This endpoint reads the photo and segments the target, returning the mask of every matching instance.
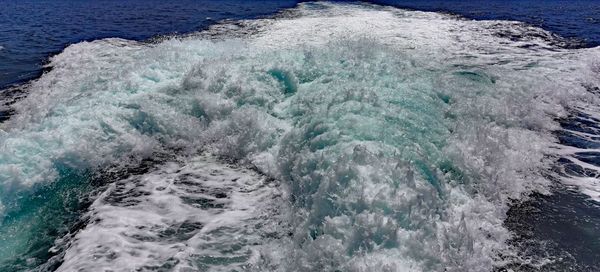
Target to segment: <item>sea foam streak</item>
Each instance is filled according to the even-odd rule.
[[[77,234],[65,255],[64,271],[81,266],[120,269],[124,266],[147,268],[158,265],[150,259],[172,261],[171,267],[221,270],[233,265],[249,270],[316,271],[485,271],[520,259],[507,243],[510,233],[503,225],[508,203],[533,190],[545,192],[551,182],[543,175],[553,160],[555,140],[551,132],[559,127],[554,118],[566,116],[566,108],[595,100],[585,86],[598,86],[599,49],[564,50],[555,46],[557,40],[548,32],[513,22],[462,20],[448,15],[370,6],[369,5],[302,4],[285,18],[244,21],[244,35],[207,41],[203,36],[172,39],[149,45],[115,39],[74,44],[52,59],[53,70],[31,84],[29,96],[15,105],[17,112],[3,127],[0,175],[2,182],[0,194],[5,214],[18,214],[0,232],[13,234],[7,243],[23,248],[29,232],[10,227],[32,219],[13,195],[26,195],[44,184],[64,180],[65,169],[100,169],[116,164],[127,166],[158,153],[176,152],[183,157],[175,167],[167,163],[145,176],[122,180],[111,186],[139,186],[148,195],[131,197],[132,206],[118,206],[105,201],[115,189],[110,189],[90,207],[89,217],[99,219]],[[193,159],[200,150],[252,167],[277,181],[278,186],[228,200],[233,206],[205,207],[184,201],[195,194],[175,186],[172,193],[156,192],[156,186],[171,187],[178,176],[173,169],[186,169],[201,177],[207,171]],[[206,228],[216,210],[240,214],[231,217],[233,227],[223,223],[210,231],[244,233],[248,241],[266,235],[261,226],[281,225],[272,236],[251,247],[243,243],[233,251],[215,246],[216,261],[205,261],[203,250],[211,247]],[[189,221],[198,229],[185,230],[177,242],[157,235]],[[236,208],[245,203],[258,211],[268,206],[277,207],[279,216],[265,217]],[[219,184],[210,178],[193,186],[226,189],[235,195],[244,186]],[[132,246],[138,250],[135,262],[125,263],[120,259]],[[284,206],[279,198],[262,203],[268,193],[283,192]],[[82,264],[75,261],[92,253],[101,255]],[[244,220],[259,221],[253,231],[243,225]],[[236,26],[224,24],[214,29],[235,31]],[[98,254],[95,244],[101,245],[109,255]],[[107,226],[118,226],[114,233],[105,233]],[[0,250],[0,259],[15,254]],[[149,230],[135,228],[147,221]],[[262,178],[247,176],[258,185]],[[131,216],[112,217],[112,212]],[[161,200],[172,203],[161,207]]]

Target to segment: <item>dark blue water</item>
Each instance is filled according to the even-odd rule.
[[[301,1],[281,0],[244,1],[236,0],[204,1],[185,0],[179,1],[139,0],[48,0],[0,0],[0,88],[32,79],[40,75],[45,60],[51,55],[60,52],[66,45],[80,41],[111,37],[118,37],[137,40],[144,40],[157,35],[192,32],[202,29],[219,20],[249,18],[270,14],[282,8],[290,7]],[[539,26],[563,36],[580,42],[579,46],[600,46],[600,1],[594,0],[507,0],[470,1],[466,0],[376,0],[370,2],[414,9],[451,12],[475,19],[489,19],[516,20]]]
[[[596,0],[476,0],[469,1],[459,0],[375,0],[374,3],[406,8],[430,11],[436,11],[456,13],[468,18],[483,20],[515,20],[525,22],[532,25],[537,26],[578,42],[580,46],[591,47],[600,45],[600,1]]]
[[[252,18],[273,13],[282,8],[294,6],[297,1],[287,0],[238,1],[234,0],[204,1],[185,0],[177,1],[143,0],[23,0],[0,0],[0,88],[32,79],[40,75],[44,61],[51,55],[60,52],[66,45],[86,40],[92,40],[110,37],[117,37],[136,40],[144,40],[157,35],[165,35],[179,33],[187,33],[200,30],[219,20]]]

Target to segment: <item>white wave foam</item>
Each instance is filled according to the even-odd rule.
[[[124,271],[160,269],[183,271],[187,268],[203,269],[210,268],[215,271],[241,270],[259,261],[262,248],[269,241],[280,236],[281,226],[279,206],[283,203],[282,193],[276,183],[250,170],[222,163],[207,155],[202,155],[180,162],[167,163],[148,173],[116,182],[94,202],[88,215],[90,224],[76,235],[58,271]]]
[[[462,20],[446,15],[371,6],[312,3],[299,5],[291,18],[246,21],[243,26],[253,35],[209,41],[196,37],[167,40],[151,46],[111,39],[73,45],[52,59],[53,70],[32,84],[29,97],[16,104],[17,114],[5,126],[0,155],[3,201],[14,191],[24,190],[39,183],[50,182],[59,174],[53,166],[57,161],[78,168],[98,168],[111,163],[127,164],[161,151],[182,150],[191,154],[201,150],[249,164],[285,184],[293,204],[288,222],[292,225],[291,236],[268,241],[271,252],[263,251],[253,267],[259,270],[303,271],[374,271],[486,271],[511,261],[512,250],[506,242],[510,235],[503,225],[508,201],[534,190],[545,191],[549,182],[542,174],[553,161],[547,157],[555,140],[550,132],[558,128],[555,118],[567,115],[565,107],[593,100],[582,84],[599,84],[590,68],[596,63],[599,49],[564,50],[554,46],[547,32],[512,22]],[[124,222],[122,232],[137,231],[130,227],[146,220],[162,220],[154,212],[132,211],[136,223]],[[165,243],[146,247],[153,257],[177,255]],[[68,249],[67,260],[75,260],[91,250],[92,244],[82,244]],[[146,254],[130,265],[138,266],[152,258]],[[163,176],[146,184],[168,182]],[[183,250],[197,250],[198,243]]]

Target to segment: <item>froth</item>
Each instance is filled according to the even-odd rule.
[[[165,163],[149,173],[116,182],[94,202],[88,215],[89,225],[75,236],[58,271],[162,269],[182,271],[186,269],[211,269],[215,271],[228,271],[250,267],[260,260],[261,251],[265,243],[281,235],[281,211],[277,207],[283,203],[282,193],[275,182],[250,170],[224,163],[207,154],[180,161]]]
[[[111,163],[130,165],[157,152],[196,154],[200,149],[250,166],[282,183],[289,197],[285,221],[291,226],[288,234],[267,241],[253,257],[239,259],[258,270],[305,271],[341,269],[351,271],[485,271],[516,260],[507,240],[511,235],[503,225],[508,202],[535,190],[544,192],[550,182],[543,174],[550,167],[555,139],[551,132],[559,127],[554,118],[566,116],[566,108],[593,98],[583,85],[598,85],[598,79],[590,69],[596,65],[598,49],[566,50],[555,47],[548,32],[511,22],[470,21],[439,14],[360,5],[300,4],[292,18],[267,19],[246,22],[246,27],[259,30],[251,35],[210,41],[194,36],[147,45],[112,39],[73,45],[52,59],[53,70],[31,85],[30,95],[15,106],[18,112],[4,127],[1,175],[7,177],[0,195],[4,201],[12,191],[26,191],[35,184],[52,181],[58,174],[54,166],[58,162],[77,168],[99,169]],[[174,197],[153,190],[141,198],[154,204],[137,208],[139,197],[131,198],[135,206],[116,207],[104,201],[116,186],[155,187],[178,175],[166,172],[116,183],[95,205],[92,213],[118,225],[119,232],[100,239],[93,230],[106,231],[109,225],[93,224],[79,234],[96,243],[78,243],[67,251],[65,267],[83,265],[75,261],[81,253],[93,251],[91,244],[114,241],[105,251],[125,252],[127,235],[139,232],[133,228],[149,220],[159,225],[183,213],[187,219],[197,211],[176,201],[165,207],[152,201]],[[151,256],[173,256],[180,254],[166,242],[146,241],[146,253],[128,265],[140,267],[150,262]],[[199,250],[201,242],[182,246],[184,253]],[[505,31],[517,33],[523,38],[515,41],[506,36]],[[196,163],[186,161],[175,168],[195,167]],[[132,218],[110,216],[115,210]],[[195,218],[207,228],[208,213],[205,218]],[[274,222],[272,218],[260,218],[260,224]],[[198,186],[214,186],[208,181],[200,181]],[[248,206],[260,205],[261,200],[254,200]],[[240,206],[246,199],[230,202]]]

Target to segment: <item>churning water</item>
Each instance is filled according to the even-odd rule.
[[[6,96],[4,104],[12,112],[0,129],[0,217],[0,264],[5,270],[112,271],[156,270],[199,271],[484,271],[516,269],[553,269],[560,258],[548,252],[534,252],[521,241],[515,242],[515,226],[524,222],[507,220],[515,204],[527,206],[530,193],[548,194],[557,183],[571,186],[592,199],[600,200],[600,186],[595,175],[600,168],[592,156],[597,152],[598,89],[600,85],[600,48],[565,49],[565,39],[538,28],[514,21],[472,21],[451,15],[361,4],[303,3],[272,18],[223,22],[197,34],[148,43],[112,38],[74,44],[50,59],[51,70],[22,88],[26,93]],[[588,265],[575,263],[573,268],[594,269]],[[586,237],[599,238],[591,231]]]

